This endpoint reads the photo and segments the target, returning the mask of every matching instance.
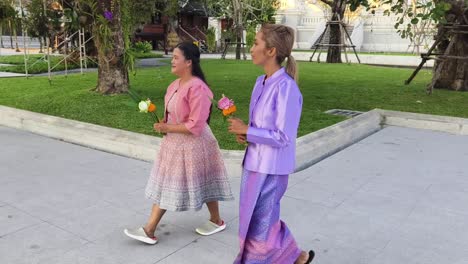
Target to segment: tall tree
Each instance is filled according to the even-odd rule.
[[[19,20],[18,13],[15,9],[14,7],[15,5],[13,0],[0,0],[0,8],[2,12],[1,16],[4,18],[0,18],[3,22],[3,24],[7,26],[9,30],[10,40],[10,45],[13,50],[13,39],[15,40],[15,44],[16,50],[18,53],[20,51],[18,45],[17,32],[17,28],[19,24]]]
[[[209,8],[215,17],[225,17],[233,19],[233,28],[236,38],[237,43],[243,42],[242,41],[243,32],[246,24],[255,25],[267,22],[273,22],[273,17],[276,12],[276,8],[279,2],[278,0],[209,0],[208,3]],[[236,59],[240,59],[240,52],[241,48],[240,44],[237,44],[236,51]]]
[[[432,82],[429,84],[432,88],[441,89],[449,89],[459,91],[468,91],[468,1],[462,0],[437,0],[433,1],[427,0],[413,0],[409,3],[403,0],[386,0],[385,3],[391,5],[390,9],[387,13],[392,12],[399,15],[400,18],[395,25],[402,37],[410,37],[413,33],[411,31],[411,25],[415,25],[429,20],[437,25],[437,32],[435,39],[441,38],[442,42],[437,47],[437,53],[450,57],[447,59],[437,60],[434,65]],[[447,29],[446,25],[454,25],[459,28]],[[422,13],[421,10],[428,10]],[[448,34],[450,30],[453,34]]]
[[[44,10],[43,0],[33,0],[27,4],[26,7],[28,15],[27,19],[23,20],[25,24],[27,32],[30,36],[34,38],[38,38],[40,45],[40,53],[44,52],[43,49],[46,43],[46,38],[48,30],[47,23],[48,25],[48,19],[46,15],[46,10]]]
[[[7,16],[7,5],[6,7],[4,0],[0,1],[0,48],[4,48],[3,39],[3,27],[5,23]]]
[[[129,23],[128,4],[129,0],[81,0],[80,10],[83,11],[89,10],[88,14],[92,21],[92,29],[95,43],[98,53],[98,80],[96,90],[103,94],[123,93],[128,91],[129,85],[129,72],[128,67],[133,64],[133,59],[128,52],[129,44]]]
[[[355,11],[358,7],[363,6],[369,6],[368,0],[320,0],[324,3],[328,5],[331,9],[332,14],[331,19],[333,21],[342,21],[342,20],[348,7],[350,11]],[[327,60],[325,60],[329,63],[342,63],[341,54],[341,49],[342,49],[339,45],[343,44],[342,33],[340,25],[336,23],[330,24],[330,25],[329,43],[334,45],[328,47]]]

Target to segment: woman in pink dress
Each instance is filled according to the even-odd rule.
[[[150,216],[146,226],[133,229],[125,229],[123,233],[132,238],[150,244],[155,244],[158,240],[155,235],[155,231],[166,210],[175,211],[200,210],[205,202],[210,213],[210,220],[195,230],[202,235],[210,235],[225,229],[226,225],[220,216],[218,202],[233,199],[227,174],[217,140],[214,137],[208,124],[211,111],[211,101],[213,94],[207,85],[200,64],[200,53],[198,47],[191,43],[181,43],[174,49],[172,61],[172,73],[180,77],[169,85],[165,97],[165,117],[162,122],[154,124],[155,131],[166,134],[162,140],[160,150],[157,156],[146,187],[145,193],[147,198],[154,202]]]

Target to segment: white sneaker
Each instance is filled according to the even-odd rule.
[[[133,229],[124,229],[124,233],[129,237],[142,242],[153,245],[157,243],[158,241],[156,237],[149,237],[144,230],[143,227],[139,227],[141,228]]]
[[[207,221],[205,224],[200,227],[196,228],[195,231],[199,234],[204,236],[208,236],[219,232],[224,230],[226,227],[226,225],[224,221],[223,220],[221,225],[218,225],[210,221]]]

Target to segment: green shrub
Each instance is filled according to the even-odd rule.
[[[145,41],[142,41],[134,43],[134,47],[133,48],[135,52],[140,53],[150,53],[152,50],[152,46],[151,42]]]
[[[216,39],[215,28],[211,27],[209,27],[207,31],[206,35],[208,50],[210,52],[215,52],[216,50]]]
[[[252,26],[251,26],[247,29],[246,38],[246,42],[247,50],[250,50],[251,46],[252,47],[255,40],[256,31],[256,27]]]

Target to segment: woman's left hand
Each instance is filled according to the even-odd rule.
[[[154,126],[154,130],[159,133],[164,133],[162,134],[168,133],[168,125],[165,123],[161,122],[159,123],[155,123]]]
[[[230,124],[228,128],[228,130],[230,133],[237,134],[247,134],[248,127],[241,119],[235,118],[229,118],[228,120]]]

